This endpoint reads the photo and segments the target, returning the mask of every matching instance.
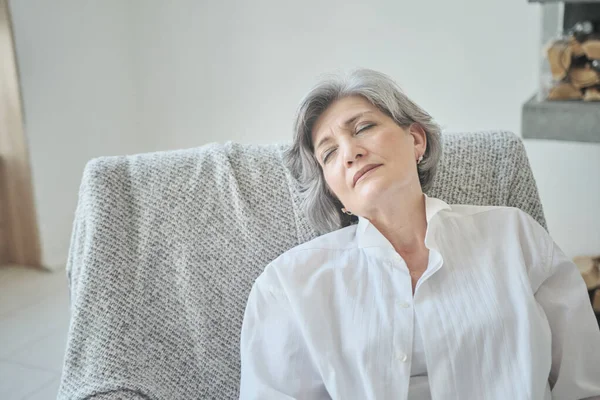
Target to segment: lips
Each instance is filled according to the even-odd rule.
[[[382,165],[383,164],[370,164],[365,166],[355,173],[353,180],[353,186],[355,186],[358,180],[365,174],[371,170],[376,168]]]

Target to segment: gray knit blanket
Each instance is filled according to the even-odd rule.
[[[238,397],[240,368],[239,337],[246,300],[254,281],[269,262],[287,250],[317,236],[300,210],[300,200],[295,184],[282,162],[282,154],[287,145],[245,145],[229,142],[184,150],[94,159],[85,168],[79,195],[67,268],[71,300],[71,318],[59,399],[233,399]],[[518,207],[546,226],[537,190],[522,142],[514,134],[503,132],[443,135],[444,153],[434,186],[428,194],[453,204],[498,205]]]

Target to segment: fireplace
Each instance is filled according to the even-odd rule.
[[[522,107],[522,133],[524,138],[560,140],[586,142],[600,142],[600,0],[576,1],[530,0],[530,3],[538,3],[542,10],[542,31],[540,49],[539,87],[537,93]]]

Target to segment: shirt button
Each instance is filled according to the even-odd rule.
[[[398,359],[402,362],[406,362],[408,359],[408,355],[400,352],[398,352],[397,355],[397,359]]]
[[[401,308],[408,308],[411,306],[407,303],[401,302],[398,302],[398,306]]]

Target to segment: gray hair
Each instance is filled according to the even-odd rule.
[[[427,147],[422,161],[418,166],[418,175],[423,192],[430,190],[442,152],[441,129],[429,114],[408,98],[394,81],[385,74],[369,69],[357,69],[346,75],[334,75],[326,78],[314,87],[302,100],[297,112],[294,126],[295,130],[292,146],[284,152],[284,162],[297,182],[302,198],[302,208],[308,218],[310,223],[321,235],[357,222],[357,216],[349,216],[341,212],[342,204],[326,183],[320,164],[314,154],[314,145],[312,141],[312,128],[319,117],[335,100],[354,95],[362,96],[390,117],[401,127],[407,127],[416,122],[423,127],[427,138]]]

